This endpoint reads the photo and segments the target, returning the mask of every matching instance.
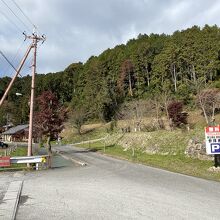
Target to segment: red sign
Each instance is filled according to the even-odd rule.
[[[206,127],[206,133],[213,132],[220,132],[220,126],[209,126],[211,127]]]
[[[9,167],[10,165],[10,157],[6,157],[8,156],[4,157],[0,157],[0,167]]]

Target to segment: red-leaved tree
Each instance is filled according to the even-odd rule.
[[[178,127],[182,124],[184,125],[187,124],[187,120],[188,114],[186,114],[182,112],[183,110],[183,103],[178,101],[175,101],[171,102],[168,106],[168,111],[169,117],[172,121],[173,126]]]
[[[66,113],[67,113],[66,109],[60,104],[58,99],[55,94],[50,91],[44,91],[40,96],[36,98],[36,108],[37,110],[34,117],[34,129],[36,134],[37,132],[38,136],[38,137],[42,137],[43,135],[47,137],[47,143],[48,153],[50,157],[52,155],[51,144],[51,138],[53,137],[57,137],[57,136],[62,130],[64,125],[63,124],[66,117]]]

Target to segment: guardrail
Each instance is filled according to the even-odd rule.
[[[47,164],[47,163],[49,156],[50,155],[36,155],[38,156],[33,156],[17,157],[11,157],[10,159],[10,163],[15,164],[36,164],[36,169],[37,171],[39,169],[39,165],[42,164]]]

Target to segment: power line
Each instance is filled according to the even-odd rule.
[[[14,4],[19,10],[27,20],[33,27],[34,28],[33,32],[35,32],[35,29],[37,31],[39,35],[42,35],[37,27],[30,18],[24,11],[23,9],[22,11],[22,9],[15,0],[11,0]]]
[[[13,69],[17,71],[14,67],[15,64],[13,64],[22,48],[24,46],[24,42],[26,41],[22,41],[22,42],[18,48],[14,56],[10,62],[9,60],[6,62],[10,63],[9,62],[11,63],[9,64]],[[9,66],[6,66],[3,70],[2,72],[4,73],[9,71]],[[2,56],[6,59],[4,60],[8,60],[5,58],[7,58],[3,53],[1,50],[2,54],[1,52]],[[22,75],[20,74],[19,74],[20,76]]]
[[[33,58],[32,56],[29,56],[26,61],[23,67],[22,72],[23,74],[21,75],[26,75],[27,73],[28,71],[29,73],[32,66],[32,62]]]
[[[16,71],[16,68],[14,66],[5,55],[0,49],[0,53],[3,57],[14,70]]]
[[[4,4],[11,12],[24,26],[30,31],[30,28],[21,20],[9,6],[4,0],[1,1],[4,3]]]
[[[31,21],[31,20],[24,12],[21,8],[15,1],[16,0],[11,0],[16,6],[27,20],[28,20],[31,25],[33,25],[34,28],[36,28],[35,24]]]
[[[3,0],[1,0],[2,2],[8,9],[17,19],[21,23],[29,30],[30,30],[30,25],[27,26],[27,22],[28,21],[34,28],[35,30],[36,28],[36,27],[29,17],[25,14],[21,7],[14,1],[16,0],[11,0],[12,4],[13,3],[16,8],[13,7],[13,5],[9,4],[7,1]],[[20,49],[24,42],[23,42],[21,46],[19,48],[17,52],[12,61],[11,61],[8,59],[7,58],[1,50],[0,53],[13,69],[15,70],[13,63],[15,62],[13,62],[17,56]],[[10,15],[8,16],[0,10],[0,11],[4,16],[8,20],[21,32],[23,31],[19,27],[13,20],[9,19],[11,18]],[[37,42],[39,39],[44,41],[45,40],[45,36],[43,35],[40,37],[36,38]],[[19,10],[19,12],[15,9],[17,8]],[[20,16],[22,13],[23,17],[23,18]],[[27,60],[27,65],[29,62],[29,60]],[[7,70],[8,71],[9,70],[9,66],[8,66]],[[38,33],[32,33],[37,36],[36,34]],[[25,22],[24,18],[27,20],[26,22]],[[41,46],[40,44],[39,48]],[[30,56],[29,59],[31,59]],[[24,31],[23,33],[25,33]]]
[[[17,51],[14,56],[12,60],[13,63],[16,59],[21,49],[24,45],[25,41],[22,41],[22,42],[18,48]]]
[[[19,30],[19,32],[23,33],[21,32],[23,32],[19,26],[14,22],[1,10],[0,9],[0,13],[11,23]]]

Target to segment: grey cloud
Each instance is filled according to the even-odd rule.
[[[35,1],[25,0],[15,0],[39,28],[40,32],[47,34],[47,41],[40,48],[38,54],[38,72],[42,73],[59,71],[63,69],[72,62],[85,61],[91,56],[100,54],[103,50],[113,47],[118,44],[124,43],[131,38],[135,37],[140,33],[171,33],[178,29],[183,29],[191,26],[195,24],[202,26],[207,23],[212,25],[220,22],[220,16],[218,12],[220,8],[220,3],[216,0],[211,1],[201,0],[110,0],[39,0]],[[12,24],[8,23],[4,19],[0,18],[0,41],[1,49],[10,57],[12,57],[14,47],[18,47],[23,37]],[[7,65],[0,59],[0,76],[3,75],[1,66]],[[26,29],[23,25],[16,21],[21,29]],[[0,4],[0,10],[2,10],[2,4]],[[14,22],[17,19],[13,18]],[[29,26],[31,25],[26,21]]]

